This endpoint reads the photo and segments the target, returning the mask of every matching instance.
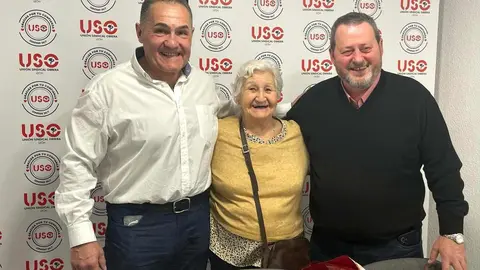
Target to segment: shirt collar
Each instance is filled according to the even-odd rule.
[[[134,70],[146,79],[150,81],[154,81],[148,74],[141,66],[138,61],[138,59],[145,56],[144,48],[143,47],[140,47],[136,48],[134,53],[131,59],[131,63]],[[192,69],[191,65],[187,62],[187,63],[182,70],[183,75],[187,78],[191,73]]]

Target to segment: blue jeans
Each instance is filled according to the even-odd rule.
[[[348,255],[358,263],[362,265],[366,265],[374,262],[399,258],[423,258],[423,253],[421,235],[421,228],[413,229],[390,240],[368,244],[364,243],[354,243],[346,242],[328,235],[324,234],[314,227],[310,243],[312,261],[327,261],[342,255]]]
[[[210,234],[208,191],[206,197],[196,204],[192,204],[189,210],[181,213],[174,213],[170,211],[159,210],[157,206],[152,204],[107,204],[108,222],[105,243],[105,254],[108,270],[160,270],[165,269],[206,270],[209,249],[209,232]]]

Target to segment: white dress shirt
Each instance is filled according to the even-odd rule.
[[[207,190],[211,183],[210,163],[217,135],[217,118],[231,114],[234,107],[233,101],[219,101],[212,78],[202,71],[188,64],[173,89],[163,81],[153,80],[142,68],[136,59],[143,56],[144,52],[142,48],[137,48],[131,60],[97,76],[89,83],[72,112],[71,121],[66,129],[67,152],[62,159],[60,170],[60,184],[55,193],[56,210],[61,220],[67,225],[70,245],[72,247],[85,243],[96,241],[90,217],[94,203],[90,196],[98,181],[102,184],[105,195],[104,200],[111,203],[148,203],[163,204],[199,194]],[[285,115],[291,105],[287,104],[277,108],[278,115]]]

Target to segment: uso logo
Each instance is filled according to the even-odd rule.
[[[218,97],[223,101],[227,101],[232,99],[232,95],[229,89],[225,85],[218,83],[216,83],[215,86],[217,94]]]
[[[260,18],[266,20],[272,20],[278,17],[282,12],[283,11],[282,0],[254,0],[253,6],[253,10],[256,15]]]
[[[252,42],[258,42],[273,43],[271,42],[279,43],[283,43],[284,31],[282,27],[278,26],[273,27],[265,26],[257,26],[259,27],[252,26],[251,29]]]
[[[198,7],[201,8],[206,8],[218,10],[219,9],[232,9],[231,3],[232,5],[233,0],[198,0],[199,4]]]
[[[411,22],[404,26],[401,31],[400,45],[404,51],[410,54],[417,54],[421,52],[425,49],[428,44],[428,38],[427,40],[428,33],[427,29],[421,24],[416,22]]]
[[[104,200],[104,192],[101,183],[97,183],[96,187],[91,191],[91,195],[90,196],[94,201],[93,211],[92,211],[94,215],[101,216],[106,216],[107,214],[106,208],[106,204]]]
[[[21,94],[23,98],[22,107],[31,115],[38,117],[43,117],[48,116],[54,113],[59,106],[58,97],[58,92],[56,88],[51,84],[47,82],[43,81],[36,81],[27,85],[23,90]]]
[[[25,264],[25,270],[60,270],[64,269],[64,265],[65,265],[64,261],[60,258],[54,258],[50,260],[44,258],[42,259],[38,259],[31,261],[26,261]]]
[[[397,74],[413,76],[416,75],[425,75],[428,73],[426,73],[428,66],[427,62],[424,60],[398,60],[397,65]]]
[[[112,9],[114,6],[116,2],[116,0],[81,0],[82,3],[84,7],[88,10],[93,13],[105,13]]]
[[[216,58],[199,58],[199,68],[204,71],[208,74],[216,75],[223,74],[232,74],[231,70],[233,66],[233,63],[231,59],[227,58],[220,59]]]
[[[93,230],[97,239],[105,238],[106,234],[107,224],[104,222],[100,222],[96,223],[93,223]]]
[[[18,57],[20,67],[19,70],[22,71],[33,71],[37,72],[50,71],[56,71],[60,70],[57,67],[59,63],[59,59],[57,55],[52,53],[48,53],[44,55],[37,53],[19,53],[19,59]]]
[[[322,11],[327,11],[329,12],[334,11],[335,0],[303,0],[303,11],[313,11],[317,12]]]
[[[354,10],[368,15],[372,17],[373,19],[377,19],[382,13],[382,0],[355,0],[354,3]]]
[[[61,129],[59,125],[55,123],[51,123],[47,125],[41,124],[22,124],[21,129],[22,141],[36,141],[43,142],[52,140],[56,140],[58,141],[62,139],[59,137],[61,134]]]
[[[430,0],[400,0],[400,6],[401,10],[400,13],[419,14],[430,14],[431,2]]]
[[[329,59],[322,59],[324,60],[316,59],[302,59],[301,62],[301,67],[302,75],[332,75],[333,64],[331,60]]]
[[[44,186],[49,185],[53,183],[58,179],[59,175],[59,168],[60,160],[56,155],[51,152],[43,150],[39,150],[30,154],[25,160],[24,163],[25,168],[24,175],[32,184],[40,186]]]
[[[232,41],[231,36],[231,28],[229,24],[223,20],[219,18],[211,18],[203,23],[200,28],[201,33],[201,37],[200,41],[205,48],[213,52],[219,52],[224,50],[230,45]]]
[[[280,73],[282,72],[282,68],[283,62],[281,58],[276,54],[272,52],[263,52],[259,54],[253,59],[258,60],[264,60],[268,61],[279,69]]]
[[[305,180],[304,185],[302,191],[302,195],[304,196],[308,196],[310,192],[311,188],[310,177],[307,177]],[[312,84],[308,86],[307,87],[303,92],[304,93],[315,84]]]
[[[111,69],[116,66],[117,59],[116,55],[108,49],[101,47],[96,47],[89,50],[84,54],[82,58],[83,66],[82,70],[85,76],[89,79],[91,79],[95,76],[107,70]]]
[[[19,21],[20,25],[20,35],[23,40],[32,46],[41,47],[45,46],[51,43],[55,39],[57,35],[56,30],[56,22],[54,18],[48,13],[42,10],[35,9],[25,12],[21,17]]]
[[[313,221],[310,214],[309,208],[308,206],[303,209],[302,214],[304,221],[304,230],[305,234],[311,234],[313,230]]]
[[[61,244],[63,239],[62,230],[61,226],[55,221],[51,219],[47,218],[41,218],[31,223],[26,230],[27,234],[27,245],[33,250],[40,253],[45,253],[50,252],[54,250]]]
[[[85,20],[81,19],[80,22],[80,32],[81,32],[80,36],[83,37],[106,38],[104,37],[111,38],[117,38],[118,25],[116,21],[110,20],[106,21],[94,20]]]
[[[325,51],[329,49],[330,32],[331,28],[326,22],[318,20],[314,20],[307,24],[303,30],[304,37],[303,42],[304,46],[310,51],[314,53],[320,53]]]
[[[55,207],[55,193],[56,192],[52,191],[50,192],[42,192],[24,193],[24,206],[25,204],[24,210],[41,210],[42,213],[48,209],[54,209]]]

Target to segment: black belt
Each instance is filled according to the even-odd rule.
[[[154,211],[158,211],[177,214],[188,211],[198,205],[204,204],[209,202],[209,189],[203,192],[192,197],[187,197],[176,201],[163,204],[146,203],[140,204],[133,204],[129,203],[125,204],[111,204],[107,202],[107,207],[116,207],[114,206],[123,207],[137,207],[140,209],[144,209]]]

